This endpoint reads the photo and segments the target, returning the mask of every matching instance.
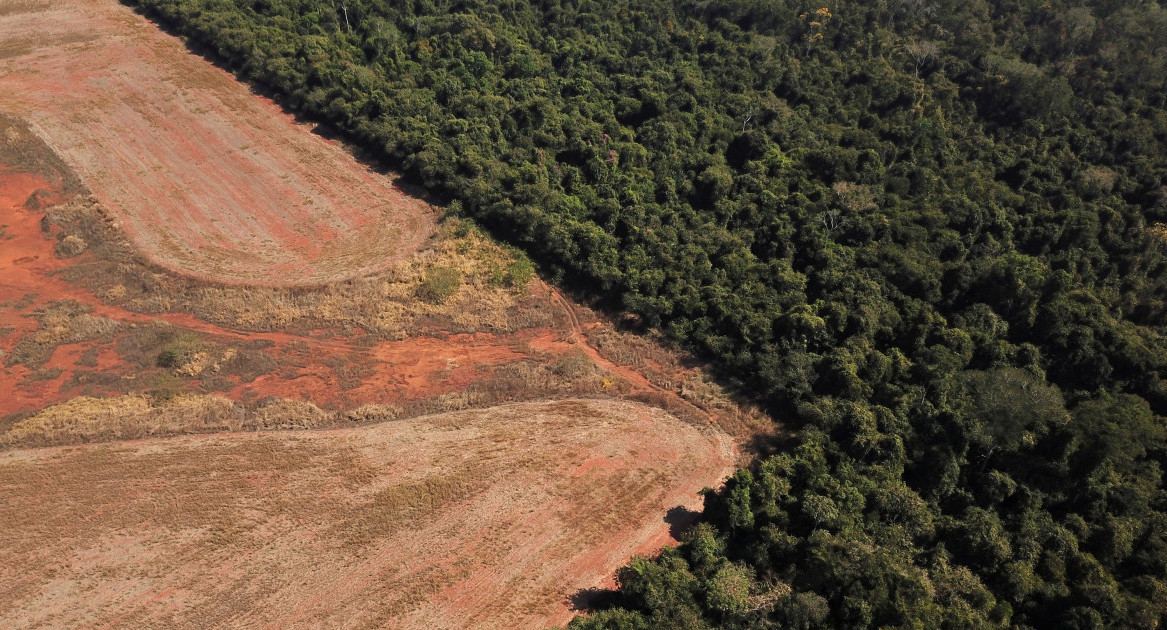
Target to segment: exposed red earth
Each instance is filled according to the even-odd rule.
[[[435,212],[312,131],[113,0],[18,1],[0,6],[0,114],[22,119],[61,162],[0,160],[0,435],[39,410],[80,397],[213,394],[247,406],[269,397],[305,401],[340,413],[369,404],[420,410],[450,408],[428,402],[490,389],[492,399],[531,401],[326,431],[231,433],[36,448],[0,446],[0,627],[543,627],[570,619],[572,594],[612,583],[613,572],[632,555],[675,543],[664,517],[671,508],[697,509],[699,489],[718,485],[736,464],[737,453],[717,411],[678,394],[681,368],[644,357],[636,367],[612,361],[592,342],[605,325],[577,318],[577,307],[536,279],[525,298],[556,314],[557,323],[452,334],[439,327],[394,340],[334,329],[255,332],[214,324],[184,312],[141,313],[99,295],[67,273],[92,260],[91,250],[63,259],[60,228],[43,222],[44,208],[90,191],[145,259],[166,271],[223,285],[318,285],[386,270],[433,239]],[[160,348],[141,344],[158,328],[213,349],[209,362],[249,353],[249,369],[193,370],[156,363]],[[542,380],[592,378],[593,389],[556,389]],[[669,412],[627,398],[655,401]]]
[[[672,508],[697,509],[697,489],[718,484],[736,461],[731,439],[711,425],[701,429],[641,403],[567,400],[510,406],[326,432],[235,434],[0,452],[0,625],[7,627],[255,627],[385,627],[418,628],[542,627],[565,622],[572,613],[572,594],[612,583],[612,571],[635,553],[650,553],[673,541],[663,515]],[[607,362],[590,348],[574,315],[572,340],[545,329],[502,338],[487,334],[426,337],[361,346],[341,337],[315,338],[279,333],[244,333],[221,328],[182,314],[142,315],[111,306],[54,274],[71,263],[54,256],[52,239],[40,229],[40,213],[26,208],[24,200],[48,184],[34,176],[8,171],[0,175],[0,225],[4,226],[0,265],[0,327],[11,329],[0,342],[7,354],[21,337],[39,331],[31,312],[57,300],[74,300],[124,327],[161,320],[224,342],[268,341],[276,357],[293,351],[312,358],[293,370],[265,375],[225,393],[234,399],[274,395],[322,402],[398,402],[459,390],[489,374],[489,367],[525,359],[525,352],[562,353],[580,348],[640,390],[653,387],[637,372]],[[41,369],[61,370],[53,379],[33,380],[23,365],[0,368],[3,411],[33,410],[80,393],[72,381],[82,352],[97,347],[95,371],[127,375],[132,372],[111,341],[61,344]],[[357,387],[342,393],[328,359],[357,353],[371,366]],[[408,501],[412,493],[446,492],[444,482],[471,483],[458,472],[464,467],[479,481],[422,510]],[[360,530],[380,520],[368,538]],[[570,314],[570,303],[549,294]],[[384,496],[404,505],[379,505]]]
[[[0,167],[0,224],[4,230],[0,260],[0,328],[9,331],[0,338],[0,350],[9,355],[22,335],[38,329],[33,313],[48,304],[67,300],[83,304],[93,315],[132,326],[164,321],[179,330],[197,333],[224,345],[263,342],[282,368],[230,387],[228,395],[239,400],[276,396],[311,401],[326,407],[348,407],[377,402],[405,402],[461,390],[470,384],[490,376],[490,368],[530,358],[531,353],[551,357],[575,350],[581,351],[598,366],[623,380],[628,393],[660,391],[640,373],[605,359],[587,343],[585,331],[574,314],[574,308],[565,298],[538,282],[530,288],[560,308],[571,329],[568,338],[553,330],[535,328],[504,335],[485,333],[441,335],[369,344],[334,335],[316,337],[277,332],[242,332],[213,325],[183,313],[140,314],[107,303],[55,273],[72,263],[54,255],[54,240],[41,229],[42,213],[26,208],[26,201],[38,190],[46,200],[64,196],[39,177]],[[31,368],[18,364],[0,370],[0,390],[12,393],[0,399],[0,416],[35,410],[77,395],[124,393],[77,382],[78,359],[85,351],[97,348],[97,364],[84,369],[113,373],[134,371],[117,353],[116,336],[106,341],[85,341],[61,344],[39,371],[61,371],[50,378],[29,379]],[[357,383],[342,383],[330,361],[338,357],[358,365],[363,372]],[[660,392],[684,404],[674,392]]]
[[[288,473],[259,457],[244,473],[232,454],[297,446],[305,433],[239,434],[0,452],[1,527],[7,534],[0,600],[5,627],[130,627],[161,624],[170,627],[198,627],[214,609],[225,627],[249,625],[260,617],[271,628],[346,627],[348,616],[390,627],[542,627],[565,622],[573,612],[572,595],[584,589],[613,586],[613,571],[634,554],[648,554],[675,542],[663,517],[671,508],[698,509],[697,489],[718,484],[737,461],[732,440],[710,423],[703,429],[640,403],[566,400],[549,423],[567,423],[575,433],[511,431],[529,418],[510,405],[462,413],[456,426],[507,425],[507,438],[480,445],[478,434],[451,442],[432,432],[436,421],[426,418],[311,434],[312,458],[335,462],[343,449],[332,449],[334,435],[391,449],[392,473],[330,464],[327,473],[307,464]],[[41,230],[41,213],[28,201],[65,198],[40,176],[0,170],[0,329],[0,348],[7,356],[22,337],[41,332],[33,312],[52,304],[70,300],[123,327],[112,339],[59,344],[37,376],[23,364],[0,368],[0,413],[29,412],[80,394],[102,395],[102,388],[76,383],[86,371],[127,378],[137,369],[119,354],[117,340],[130,327],[164,322],[227,346],[262,341],[283,368],[238,384],[221,394],[241,401],[276,395],[338,408],[374,402],[399,404],[458,391],[489,378],[495,367],[579,351],[624,385],[625,394],[653,392],[696,410],[674,392],[659,389],[637,371],[614,363],[593,349],[571,303],[538,282],[531,287],[562,310],[568,332],[536,328],[508,335],[478,333],[365,343],[341,336],[243,332],[220,327],[179,312],[147,316],[106,303],[59,273],[75,262],[55,256],[53,235]],[[403,540],[394,535],[349,547],[323,534],[348,528],[319,514],[369,514],[368,492],[346,490],[317,496],[330,475],[417,475],[451,466],[435,464],[444,457],[503,462],[490,484],[442,505]],[[365,367],[357,381],[344,387],[332,361],[341,356]],[[162,470],[143,454],[159,449],[174,454],[169,464],[189,473],[155,476]],[[445,443],[449,449],[417,451],[414,440]],[[101,490],[66,480],[103,477]],[[274,495],[281,510],[305,511],[298,517],[270,513]],[[61,484],[31,492],[29,481],[57,480]],[[249,582],[268,585],[275,591],[262,596],[247,589]],[[556,448],[574,439],[586,441],[566,455]],[[82,354],[95,349],[93,365],[80,366]],[[604,409],[604,421],[593,423],[590,409]],[[325,590],[307,577],[320,574],[330,585]],[[434,458],[429,464],[406,461],[406,455]]]
[[[46,200],[63,196],[37,175],[11,171],[0,165],[0,266],[0,330],[6,331],[0,339],[0,350],[7,356],[22,337],[38,328],[32,313],[51,302],[69,300],[84,304],[94,315],[129,325],[163,322],[228,345],[245,341],[270,343],[269,351],[285,368],[233,387],[228,395],[241,400],[277,396],[305,400],[328,406],[415,400],[465,388],[470,382],[488,375],[482,368],[525,358],[517,349],[532,341],[547,351],[567,349],[571,344],[554,341],[551,331],[529,331],[505,338],[485,333],[418,338],[380,343],[371,347],[337,336],[318,338],[276,332],[260,333],[235,331],[210,324],[183,313],[144,315],[113,306],[53,273],[71,264],[54,255],[54,241],[41,230],[42,213],[26,208],[26,201],[37,191],[47,192]],[[133,371],[114,350],[116,338],[103,343],[92,341],[61,344],[39,372],[61,371],[50,378],[29,378],[33,369],[17,364],[0,370],[0,416],[39,409],[80,394],[123,393],[73,382],[78,359],[84,351],[100,346],[98,365],[88,367],[108,373]],[[351,358],[367,370],[359,385],[346,390],[328,360],[339,357]]]

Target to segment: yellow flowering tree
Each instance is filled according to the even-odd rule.
[[[805,49],[808,53],[816,42],[823,39],[825,27],[829,23],[833,16],[828,7],[823,7],[811,12],[803,12],[799,17],[805,22],[807,27],[803,37],[805,44]]]

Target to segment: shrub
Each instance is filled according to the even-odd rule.
[[[443,303],[456,293],[460,287],[462,278],[460,273],[455,269],[443,267],[436,267],[429,270],[418,289],[418,297],[428,302],[435,303]]]
[[[74,235],[68,235],[58,242],[55,248],[55,253],[58,257],[65,258],[72,258],[78,256],[88,248],[88,244],[82,239]]]
[[[514,253],[514,259],[507,267],[504,277],[505,286],[516,289],[525,289],[528,284],[535,275],[535,268],[533,263],[526,255],[521,252],[516,250]]]

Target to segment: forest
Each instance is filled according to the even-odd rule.
[[[681,546],[631,563],[619,571],[619,588],[571,628],[1159,628],[1167,625],[1167,207],[1167,9],[1163,0],[327,0],[124,0],[279,98],[286,108],[327,123],[505,241],[526,250],[548,276],[630,314],[705,359],[791,430],[789,440],[706,496],[704,514]]]

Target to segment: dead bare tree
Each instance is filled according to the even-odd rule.
[[[919,77],[920,70],[938,57],[941,48],[937,42],[928,40],[909,43],[906,47],[906,50],[913,60],[915,65],[915,74]]]

